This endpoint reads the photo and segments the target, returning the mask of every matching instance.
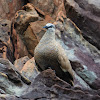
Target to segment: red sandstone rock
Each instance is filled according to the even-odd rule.
[[[43,26],[45,26],[47,22],[46,20],[42,20],[44,21],[40,21],[32,22],[31,21],[30,26],[32,30],[36,36],[38,40],[39,41],[43,35],[44,35],[45,31],[43,28]]]
[[[45,15],[49,15],[55,19],[56,19],[59,12],[62,11],[63,13],[64,14],[65,14],[65,10],[63,0],[40,0],[42,1],[38,0],[29,0],[29,2],[31,2],[34,6],[34,7],[39,9],[45,13]]]
[[[20,10],[16,12],[14,19],[14,28],[16,29],[17,33],[17,34],[21,34],[22,36],[23,33],[27,28],[30,22],[32,22],[37,21],[39,16],[38,15],[35,9],[34,10],[34,6],[31,4],[29,3],[22,8],[24,10]]]
[[[12,35],[11,35],[14,47],[14,55],[15,59],[18,59],[25,56],[30,56],[28,53],[27,49],[20,37],[19,34],[16,33],[15,29],[12,30]]]
[[[29,56],[31,58],[34,54],[34,49],[38,42],[38,41],[35,35],[31,29],[32,28],[28,27],[30,22],[32,22],[37,21],[39,16],[38,15],[33,6],[33,5],[28,3],[27,5],[23,6],[23,8],[22,8],[23,10],[20,10],[16,13],[15,18],[13,22],[13,32],[12,34],[13,40],[15,47],[15,58],[17,59],[24,56]]]
[[[24,5],[24,1],[20,0],[0,0],[0,18],[7,19],[11,20],[15,14],[17,10],[22,9],[20,8]]]
[[[22,37],[23,39],[21,40],[23,40],[26,47],[28,51],[28,52],[31,56],[30,57],[34,56],[34,50],[39,41],[38,41],[37,37],[30,26],[30,24],[27,29],[23,34]]]

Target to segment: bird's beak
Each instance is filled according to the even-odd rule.
[[[45,28],[47,29],[47,26],[42,27]]]

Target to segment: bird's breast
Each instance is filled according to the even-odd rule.
[[[57,45],[54,45],[54,43],[51,43],[43,45],[38,45],[35,50],[35,55],[34,53],[35,57],[37,57],[41,59],[50,59],[48,60],[52,59],[56,59],[58,52]]]

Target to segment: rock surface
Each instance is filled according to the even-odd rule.
[[[32,90],[28,93],[24,95],[23,95],[20,97],[19,98],[12,96],[9,97],[8,95],[8,98],[16,100],[34,100],[38,99],[43,100],[62,100],[60,99],[65,100],[98,100],[100,99],[99,92],[100,91],[91,90],[93,91],[85,90],[80,89],[82,88],[76,87],[72,88],[70,85],[57,77],[56,76],[53,70],[49,69],[47,70],[46,70],[39,74],[34,81],[31,86]]]
[[[96,28],[99,24],[96,18],[99,18],[99,1],[89,0],[63,0],[51,0],[53,1],[47,0],[34,0],[26,0],[24,1],[20,1],[21,3],[24,2],[24,3],[31,2],[32,4],[29,3],[21,8],[23,9],[18,11],[17,12],[12,22],[8,20],[0,20],[0,33],[1,31],[0,40],[0,46],[1,50],[0,55],[0,100],[39,100],[37,99],[44,100],[100,100],[100,51],[96,48],[97,44],[94,46],[84,39],[82,35],[86,36],[90,38],[90,33],[91,31],[91,39],[93,44],[93,37],[97,38],[95,43],[99,44],[98,40],[99,36],[96,32],[100,32]],[[46,30],[42,28],[48,22],[54,23],[56,26],[56,39],[62,46],[65,50],[68,57],[71,63],[75,76],[74,83],[74,87],[72,87],[67,83],[56,76],[53,70],[49,69],[42,72],[39,72],[35,64],[34,57],[34,49],[37,44],[40,40],[44,34]],[[12,0],[3,0],[0,3],[7,1],[8,2],[12,2]],[[69,18],[70,17],[73,21],[66,17],[65,12]],[[85,22],[81,24],[81,22],[84,19]],[[15,13],[17,9],[13,9]],[[94,35],[94,31],[96,34]],[[14,0],[13,3],[16,1]],[[5,17],[8,18],[8,16]],[[16,8],[17,4],[15,7]],[[19,7],[20,9],[20,4]]]
[[[23,76],[24,76],[33,82],[37,75],[40,73],[35,65],[35,63],[34,58],[32,58],[26,62],[23,67],[21,71],[20,71]]]
[[[81,30],[82,30],[83,34],[83,35],[86,39],[100,50],[100,33],[99,35],[100,31],[100,1],[90,0],[64,0],[65,7],[67,16],[72,19]]]
[[[36,45],[37,45],[38,41],[35,35],[31,29],[29,28],[31,27],[28,27],[30,22],[32,22],[37,21],[39,16],[38,15],[33,6],[33,5],[28,3],[27,5],[23,6],[23,8],[22,8],[23,10],[20,10],[16,13],[15,18],[13,24],[13,30],[12,37],[15,37],[16,35],[16,38],[13,38],[13,40],[15,43],[14,42],[15,47],[15,51],[16,49],[15,54],[17,59],[26,55],[27,56],[32,57],[34,54],[34,52],[33,52]],[[24,53],[23,55],[22,50],[24,47]]]
[[[21,71],[22,70],[24,65],[29,59],[29,57],[27,56],[25,56],[19,59],[15,60],[14,65],[17,69],[19,71]]]
[[[39,9],[44,12],[44,15],[50,15],[51,16],[55,19],[56,19],[59,12],[62,11],[65,15],[65,10],[63,0],[40,0],[42,1],[38,0],[29,0],[29,2],[31,2],[37,10],[38,9]],[[48,7],[48,5],[49,5],[49,6]],[[47,16],[45,16],[45,17],[46,17]]]
[[[15,14],[17,10],[22,9],[20,8],[24,5],[24,1],[18,0],[0,0],[0,18],[7,19],[11,20]]]
[[[2,58],[9,59],[12,63],[14,61],[13,50],[13,45],[11,39],[10,35],[11,37],[11,21],[10,20],[6,20],[5,18],[5,20],[1,19],[0,22],[0,58]]]
[[[68,57],[71,61],[71,63],[75,72],[92,88],[95,89],[99,89],[100,87],[99,85],[100,81],[99,76],[100,78],[99,70],[100,70],[98,66],[100,66],[99,57],[100,59],[100,54],[99,50],[92,45],[83,38],[81,32],[78,28],[71,20],[67,18],[64,23],[57,22],[56,25],[56,29],[57,27],[56,31],[57,37],[56,36],[57,41],[61,43],[61,44],[65,50]]]
[[[14,55],[15,59],[17,59],[25,56],[29,56],[29,54],[25,45],[21,39],[19,35],[20,34],[17,34],[15,29],[12,29],[12,34],[11,35],[14,47]]]
[[[2,90],[1,93],[4,94],[4,93],[7,94],[19,96],[23,93],[27,92],[25,91],[28,87],[29,86],[25,84],[30,83],[30,81],[28,79],[21,75],[10,61],[6,59],[0,58],[0,89]],[[5,92],[2,92],[3,91]]]

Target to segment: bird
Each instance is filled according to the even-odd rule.
[[[58,77],[62,79],[68,83],[73,86],[74,84],[74,76],[72,68],[69,60],[68,59],[64,49],[63,48],[60,44],[60,43],[56,41],[55,36],[55,29],[56,29],[54,24],[50,23],[47,23],[46,26],[42,27],[44,28],[48,29],[47,30],[36,47],[35,46],[34,55],[35,62],[38,68],[42,71],[47,69],[50,68],[55,71],[55,73]]]

